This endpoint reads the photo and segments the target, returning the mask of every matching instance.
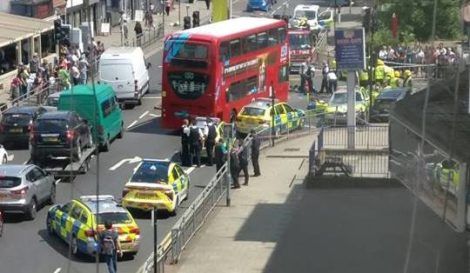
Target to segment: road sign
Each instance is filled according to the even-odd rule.
[[[353,71],[358,70],[365,69],[365,35],[364,28],[359,29],[337,29],[335,32],[335,52],[336,61],[338,69],[343,70]]]

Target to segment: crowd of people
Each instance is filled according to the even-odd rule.
[[[27,65],[20,63],[16,75],[12,80],[10,86],[10,93],[11,101],[15,104],[21,99],[33,94],[38,94],[38,102],[42,102],[51,92],[61,91],[69,88],[74,85],[83,84],[88,83],[89,73],[91,65],[97,65],[94,60],[98,60],[100,55],[104,52],[104,45],[101,41],[96,42],[92,39],[92,46],[86,52],[82,52],[76,45],[69,45],[61,44],[59,48],[59,57],[52,64],[45,59],[40,59],[37,53],[34,53],[30,63]],[[90,54],[92,49],[94,54]]]
[[[215,162],[216,168],[216,172],[220,175],[220,171],[226,162],[230,159],[229,170],[232,181],[232,189],[240,189],[239,176],[242,171],[244,176],[244,181],[243,185],[248,186],[249,178],[248,167],[250,155],[254,171],[254,176],[260,176],[259,157],[261,140],[253,129],[250,134],[251,141],[247,143],[242,139],[237,139],[231,146],[230,151],[225,141],[221,136],[217,136],[217,130],[216,125],[211,118],[207,118],[203,130],[198,126],[196,119],[188,120],[184,120],[181,130],[181,142],[182,146],[181,153],[181,161],[183,166],[189,167],[193,166],[197,167],[201,167],[201,151],[204,146],[206,148],[207,156],[206,166],[212,166]]]

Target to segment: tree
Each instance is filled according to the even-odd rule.
[[[413,34],[418,41],[426,41],[430,39],[432,34],[433,17],[434,1],[437,1],[436,28],[436,39],[457,39],[462,32],[459,14],[461,0],[423,0],[419,1],[401,0],[388,1],[387,5],[382,5],[383,9],[378,13],[381,30],[389,29],[391,17],[394,12],[397,14],[399,22],[399,31],[401,37],[408,37]]]

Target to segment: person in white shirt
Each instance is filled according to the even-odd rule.
[[[333,92],[335,92],[337,88],[337,76],[334,70],[330,70],[327,75],[328,87],[329,93],[333,94]]]
[[[383,60],[386,60],[388,55],[388,53],[386,47],[387,46],[383,46],[383,47],[379,52],[379,58]]]

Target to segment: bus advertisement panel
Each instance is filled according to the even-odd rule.
[[[162,79],[162,127],[166,128],[175,129],[180,127],[183,119],[198,116],[216,117],[227,122],[233,121],[241,108],[256,98],[269,96],[270,88],[273,88],[277,100],[285,101],[288,99],[289,75],[289,60],[286,24],[283,20],[250,17],[233,19],[175,33],[165,39],[163,60]]]

